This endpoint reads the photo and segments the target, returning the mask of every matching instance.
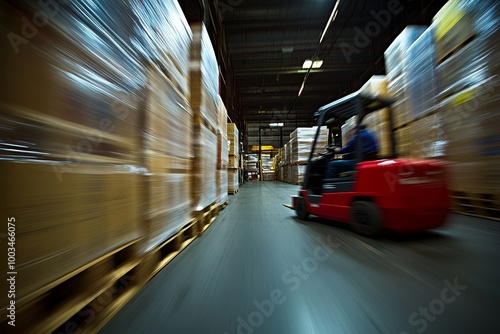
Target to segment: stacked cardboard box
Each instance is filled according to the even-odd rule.
[[[305,174],[307,165],[293,165],[291,171],[291,178],[290,183],[299,185],[302,184]]]
[[[294,130],[290,135],[290,146],[291,155],[289,156],[291,165],[305,164],[308,162],[312,147],[318,128],[317,126],[308,128],[306,127],[301,127]],[[315,153],[325,151],[325,146],[328,145],[328,131],[326,127],[322,127],[318,136],[315,148]]]
[[[191,176],[191,166],[193,162],[192,135],[192,125],[193,115],[188,100],[163,73],[156,65],[152,63],[147,72],[147,88],[144,125],[144,138],[142,154],[144,167],[147,172],[144,178],[144,184],[147,202],[145,210],[145,218],[147,238],[146,251],[149,251],[176,233],[191,220],[193,214],[190,190]]]
[[[227,129],[227,110],[221,97],[219,95],[218,102],[218,109],[219,107],[218,116],[218,133],[217,176],[217,192],[218,196],[217,203],[223,203],[227,202],[228,198],[228,175],[229,153],[229,143]]]
[[[239,151],[239,131],[235,123],[228,123],[227,128],[229,144],[229,162],[228,166],[229,182],[229,192],[233,194],[238,191],[239,187],[239,162],[240,158]]]
[[[258,166],[258,154],[245,154],[244,157],[243,165],[243,169],[244,169],[249,181],[257,179],[257,175],[259,171]]]
[[[2,76],[0,94],[0,112],[2,116],[0,160],[0,175],[3,192],[1,211],[16,218],[16,270],[20,279],[16,281],[16,299],[19,303],[37,290],[67,275],[113,250],[140,237],[138,183],[138,153],[140,132],[137,123],[140,108],[139,95],[144,75],[140,64],[128,45],[116,36],[131,37],[131,31],[113,19],[79,2],[68,4],[71,9],[86,10],[87,16],[75,16],[71,10],[60,10],[43,29],[38,29],[37,36],[27,43],[11,44],[7,37],[1,41]],[[33,13],[43,13],[43,2],[24,1],[18,4],[2,3],[2,30],[5,36],[11,33],[22,36],[25,28],[25,19],[33,17]],[[120,3],[114,10],[122,13],[115,20],[127,20],[132,10],[126,3]],[[88,38],[89,34],[100,34],[99,44]],[[5,310],[7,299],[2,299],[1,309]]]
[[[391,107],[396,130],[395,137],[398,145],[396,149],[399,156],[408,157],[429,158],[442,157],[445,141],[443,129],[443,116],[441,110],[438,106],[438,82],[435,40],[436,23],[428,28],[417,26],[411,26],[406,28],[385,53],[389,97],[396,101]],[[395,52],[400,63],[396,64]],[[399,77],[391,72],[400,73]]]
[[[438,55],[439,96],[442,102],[447,140],[446,155],[451,164],[450,175],[452,191],[465,193],[471,197],[483,197],[500,198],[500,176],[499,172],[500,160],[500,149],[498,135],[500,128],[500,99],[498,77],[500,73],[500,61],[498,57],[500,50],[500,3],[496,1],[479,1],[454,0],[448,2],[434,18],[436,46]],[[475,203],[480,206],[497,207],[495,202],[485,203]]]
[[[194,115],[194,141],[193,145],[195,158],[193,168],[192,196],[196,212],[213,204],[217,199],[217,149],[218,99],[218,67],[216,57],[207,30],[203,24],[199,23],[191,25],[193,33],[193,41],[191,47],[191,70],[190,75],[191,98],[190,102]]]
[[[373,132],[376,136],[380,145],[379,156],[384,157],[391,155],[391,141],[390,136],[392,129],[389,120],[389,108],[384,108],[368,115],[363,122],[367,127],[368,130]],[[367,95],[378,96],[382,98],[388,98],[387,85],[387,80],[385,76],[373,76],[361,87],[360,92]],[[344,146],[347,141],[344,141],[344,136],[347,140],[349,130],[354,126],[355,118],[345,123],[346,128],[342,127],[342,133]]]
[[[408,100],[408,84],[411,79],[408,69],[408,63],[413,59],[409,59],[407,51],[413,43],[426,30],[426,26],[407,26],[402,32],[387,49],[384,54],[385,64],[387,76],[387,86],[388,94],[395,102],[391,107],[393,111],[395,127],[400,127],[408,123],[412,117],[412,111],[410,108]]]
[[[191,171],[193,160],[192,136],[193,130],[193,112],[190,106],[189,75],[189,54],[192,41],[192,32],[177,1],[169,0],[167,1],[153,1],[149,3],[133,2],[133,7],[137,20],[134,37],[134,45],[143,59],[142,64],[145,68],[144,113],[140,124],[142,128],[141,163],[144,170],[142,194],[144,198],[143,218],[146,236],[145,251],[150,251],[182,229],[193,217],[193,206],[190,193]]]

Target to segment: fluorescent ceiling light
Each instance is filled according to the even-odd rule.
[[[308,59],[306,59],[303,64],[302,67],[302,68],[307,69],[311,67],[313,63],[312,60]]]
[[[322,66],[323,62],[323,60],[316,60],[313,62],[312,60],[308,59],[306,59],[303,64],[302,67],[302,68],[307,69],[312,68],[319,68]]]
[[[312,68],[320,68],[322,66],[323,62],[323,60],[315,60],[313,63]]]
[[[341,0],[337,0],[330,17],[321,35],[319,43],[321,44],[322,41],[330,25],[335,19],[337,15],[338,11],[338,8],[340,1]]]
[[[305,80],[302,84],[302,85],[299,91],[298,96],[300,96],[303,90],[305,85]]]
[[[284,123],[270,123],[269,126],[272,127],[283,127],[284,125]]]
[[[282,47],[282,53],[292,53],[294,49],[294,47],[293,46],[289,46],[287,47]]]

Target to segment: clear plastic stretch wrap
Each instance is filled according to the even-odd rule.
[[[426,114],[435,110],[438,91],[438,87],[436,71],[436,57],[434,43],[434,27],[432,26],[420,35],[420,37],[407,49],[406,74],[407,105],[411,120],[421,115]]]
[[[500,194],[500,136],[500,86],[498,78],[493,78],[469,88],[448,98],[442,103],[445,119],[445,131],[448,142],[446,149],[446,157],[452,164],[450,171],[452,190],[478,194]]]
[[[217,182],[216,178],[217,162],[217,136],[210,129],[203,125],[199,126],[199,133],[195,133],[195,137],[198,138],[194,144],[195,155],[194,162],[193,175],[194,179],[193,184],[193,198],[196,211],[199,211],[213,203],[217,198]]]
[[[287,144],[286,148],[287,150],[287,164],[291,164],[292,162],[293,154],[292,149],[293,151],[293,145],[291,139]]]
[[[190,25],[194,36],[191,48],[191,96],[192,106],[195,111],[200,113],[200,117],[207,121],[212,127],[216,128],[218,123],[217,106],[219,99],[219,70],[216,55],[209,36],[204,24],[200,23]]]
[[[239,171],[237,170],[228,170],[228,191],[229,193],[233,193],[239,189]]]
[[[217,163],[218,169],[227,169],[229,162],[229,142],[227,130],[227,110],[220,96],[218,98],[218,106],[219,110],[218,115],[219,115],[218,122],[218,130],[217,128],[218,134],[218,161]]]
[[[500,3],[496,1],[450,1],[434,18],[434,24],[437,28],[435,34],[437,48],[440,53],[440,63],[437,70],[440,94],[441,99],[451,96],[463,89],[474,85],[500,73],[500,60],[498,56],[500,49]],[[449,19],[456,17],[455,22]]]
[[[144,170],[138,164],[140,129],[138,122],[145,77],[140,58],[130,44],[129,40],[133,34],[133,12],[126,2],[115,1],[95,3],[84,1],[67,1],[48,14],[43,1],[2,2],[1,43],[2,74],[0,92],[0,174],[3,190],[10,195],[2,197],[1,211],[15,213],[17,254],[16,269],[20,278],[16,283],[16,299],[18,300],[93,261],[111,251],[140,237],[140,199],[138,195],[139,178]],[[41,28],[31,21],[35,13],[46,13],[51,19]],[[28,41],[23,33],[29,30],[31,37]]]
[[[289,149],[288,148],[290,141],[283,146],[282,153],[282,164],[287,165],[290,163],[289,153]]]
[[[412,144],[410,155],[413,158],[443,158],[445,154],[446,143],[446,136],[444,130],[444,119],[442,111],[439,111],[435,113],[424,117],[412,123],[410,130],[411,130],[410,135],[412,138]]]
[[[21,279],[16,281],[16,299],[18,300],[115,249],[116,247],[140,237],[140,201],[138,189],[140,174],[132,171],[133,166],[84,164],[74,165],[58,176],[58,164],[46,161],[10,161],[0,160],[0,180],[3,192],[9,195],[3,197],[0,206],[1,212],[16,214],[16,271]],[[5,279],[6,270],[0,276]]]
[[[228,183],[228,171],[227,169],[225,170],[218,170],[217,173],[218,183],[218,187],[217,202],[222,204],[223,203],[227,202],[228,198],[228,190],[229,192]]]
[[[138,0],[130,0],[135,16],[136,24],[132,43],[138,51],[143,59],[157,64],[186,97],[189,97],[189,70],[190,66],[189,57],[192,40],[192,33],[188,23],[177,0],[150,0],[146,1]],[[109,19],[115,19],[115,16],[109,15]],[[110,1],[113,5],[120,1]],[[94,1],[90,2],[95,5]]]
[[[245,169],[250,172],[254,172],[258,171],[258,167],[257,169],[258,163],[258,154],[249,154],[246,156],[245,165]]]
[[[149,206],[146,212],[146,220],[148,235],[146,247],[146,251],[150,250],[157,246],[179,231],[189,222],[192,217],[192,205],[189,191],[190,187],[191,177],[188,173],[175,173],[175,167],[162,173],[161,170],[154,170],[154,172],[146,176],[146,184],[149,201]],[[152,159],[158,159],[159,154],[153,153]],[[160,163],[160,167],[165,165],[165,163]],[[183,166],[186,169],[190,166]]]
[[[286,168],[286,182],[291,183],[293,183],[294,182],[293,165],[288,165]]]
[[[234,123],[229,123],[228,122],[227,127],[228,138],[230,142],[229,147],[229,155],[239,156],[239,131],[238,129]]]
[[[263,173],[265,170],[266,172],[271,171],[272,167],[272,160],[270,156],[270,154],[262,154],[262,169]]]
[[[291,183],[296,184],[301,184],[303,181],[305,174],[307,165],[294,165],[293,167],[292,165],[292,170]]]
[[[393,113],[395,127],[400,127],[409,122],[413,118],[408,99],[408,82],[411,80],[418,80],[418,78],[410,78],[408,71],[408,63],[414,61],[408,54],[408,50],[413,43],[423,34],[427,27],[425,26],[407,26],[388,48],[384,53],[384,57],[387,76],[387,88],[389,97],[397,102],[391,106]]]
[[[500,5],[497,0],[485,0],[481,1],[471,0],[449,0],[443,8],[433,17],[433,22],[436,26],[435,35],[438,62],[448,57],[457,49],[464,45],[469,41],[477,37],[491,34],[492,31],[498,30],[498,23],[500,12]]]
[[[186,158],[193,158],[192,142],[193,132],[193,116],[188,101],[156,65],[151,64],[147,71],[146,105],[146,109],[143,133],[144,138],[143,147],[147,149],[151,149],[168,155]]]
[[[389,83],[393,81],[398,76],[402,74],[405,69],[406,64],[409,59],[407,57],[407,50],[420,35],[426,30],[426,26],[411,25],[406,27],[387,49],[384,54],[385,65],[387,76]]]
[[[317,126],[315,126],[310,128],[302,127],[296,129],[292,132],[290,136],[291,138],[290,142],[292,146],[291,149],[291,163],[296,164],[307,163],[311,150],[314,139],[316,135],[317,130]],[[322,127],[316,143],[315,149],[315,153],[320,152],[324,152],[326,144],[328,146],[328,131],[327,127]]]
[[[127,39],[132,33],[124,22],[129,22],[130,9],[126,4],[116,3],[116,8],[109,10],[113,13],[117,12],[116,21],[109,19],[105,13],[108,5],[89,7],[84,1],[75,1],[59,7],[58,12],[43,29],[37,29],[36,37],[25,43],[16,43],[8,38],[2,39],[2,76],[0,94],[0,105],[3,122],[8,128],[2,127],[7,132],[2,134],[3,141],[20,149],[10,151],[9,155],[16,159],[37,159],[69,162],[128,160],[131,164],[136,158],[140,132],[137,122],[140,108],[140,92],[144,84],[144,72],[137,56],[127,43]],[[23,18],[33,17],[32,11],[41,11],[40,2],[22,2],[17,5],[4,4],[6,13],[2,28],[5,35],[22,37],[25,29]]]

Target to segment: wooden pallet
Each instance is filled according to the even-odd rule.
[[[461,191],[454,191],[452,194],[453,210],[459,213],[478,217],[488,219],[496,220],[500,221],[500,195],[496,194],[480,194]]]
[[[234,195],[239,192],[239,188],[236,189],[232,191],[228,191],[229,196],[230,195]]]
[[[161,243],[153,249],[144,254],[143,258],[139,266],[143,281],[148,281],[169,263],[197,237],[201,232],[197,219],[193,218],[178,232]]]
[[[76,331],[91,332],[108,318],[111,310],[129,300],[130,296],[137,291],[140,284],[136,270],[139,263],[138,250],[142,239],[137,239],[119,247],[113,251],[72,272],[16,302],[16,331],[24,333],[43,333]],[[3,321],[0,326],[0,332],[5,333],[9,332],[7,321]],[[7,318],[3,315],[2,320]]]

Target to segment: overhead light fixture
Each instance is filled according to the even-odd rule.
[[[277,128],[285,126],[283,125],[285,124],[281,122],[279,123],[270,123],[269,126],[271,128]]]
[[[305,80],[302,84],[298,94],[298,96],[300,96],[303,90],[305,85]]]
[[[312,60],[308,59],[306,59],[303,64],[302,67],[302,68],[307,69],[311,67],[313,63]]]
[[[294,49],[294,47],[293,46],[289,46],[287,47],[282,47],[282,53],[292,53]]]
[[[323,62],[323,60],[317,60],[313,61],[309,59],[306,59],[303,64],[302,67],[302,68],[307,69],[312,68],[319,68],[322,66]]]
[[[338,7],[340,2],[340,0],[337,0],[330,17],[321,35],[319,43],[321,44],[322,41],[328,29],[331,24],[335,19],[337,15],[338,11]]]

